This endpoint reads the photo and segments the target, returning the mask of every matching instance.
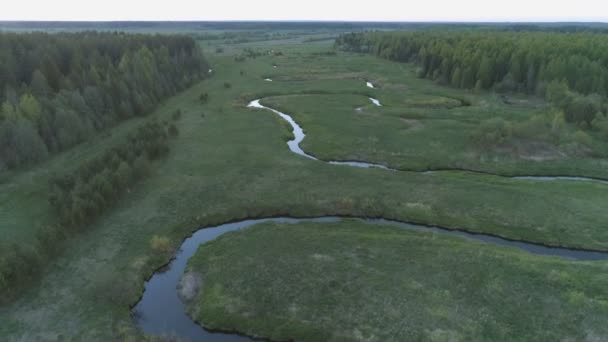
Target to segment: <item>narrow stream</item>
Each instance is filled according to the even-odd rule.
[[[269,110],[285,119],[292,127],[292,132],[294,136],[294,139],[287,142],[289,147],[292,152],[310,159],[319,161],[319,159],[303,151],[299,145],[305,137],[304,131],[295,121],[292,117],[275,109],[265,106],[260,103],[260,99],[249,102],[248,107],[252,108],[256,108]],[[378,168],[396,171],[383,165],[356,161],[329,161],[327,162],[333,165],[340,165],[364,168]]]
[[[375,105],[379,107],[382,107],[382,105],[378,99],[372,98],[370,96],[369,100]]]
[[[133,317],[137,324],[145,333],[163,336],[175,336],[195,341],[216,341],[220,342],[253,341],[251,338],[237,334],[232,334],[208,331],[194,321],[186,314],[185,305],[178,296],[176,288],[185,270],[188,261],[194,254],[200,245],[212,240],[225,233],[249,227],[261,222],[275,222],[292,224],[302,222],[337,222],[344,219],[339,217],[298,218],[281,217],[277,218],[253,219],[200,229],[184,241],[175,257],[168,266],[156,272],[145,284],[145,288],[142,298],[133,308]],[[370,219],[360,218],[364,222],[375,225],[388,225],[415,231],[430,232],[480,241],[485,243],[516,248],[532,254],[567,258],[577,260],[608,260],[608,252],[597,252],[545,246],[538,244],[510,240],[486,234],[471,233],[459,230],[452,230],[440,227],[420,225],[384,219]],[[291,151],[309,159],[321,161],[302,150],[299,145],[305,137],[304,131],[290,116],[275,109],[261,105],[259,99],[249,102],[248,107],[268,110],[280,116],[292,126],[294,139],[287,142]],[[608,182],[582,177],[542,177],[522,176],[510,178],[526,180],[547,181],[559,180]],[[364,168],[378,168],[395,171],[383,165],[354,161],[326,161],[330,164]],[[369,98],[375,106],[383,106],[377,99]],[[367,87],[374,88],[372,82],[367,82]]]
[[[294,139],[287,143],[291,151],[299,155],[315,160],[319,159],[306,153],[300,148],[299,144],[304,140],[305,136],[303,129],[295,121],[291,116],[272,108],[265,106],[260,103],[261,99],[249,102],[248,107],[252,108],[256,108],[269,110],[285,119],[292,127],[293,131]],[[593,182],[601,184],[608,184],[608,181],[604,180],[585,177],[563,176],[502,176],[488,173],[463,170],[435,170],[429,171],[418,172],[425,174],[431,174],[447,172],[466,172],[490,175],[513,179],[539,181],[578,181]],[[401,171],[396,169],[390,168],[385,165],[358,161],[322,161],[334,165],[343,165],[362,168],[378,168],[393,171]],[[378,100],[373,98],[369,98],[376,106],[382,106]],[[417,172],[415,171],[406,171],[409,172]]]
[[[221,333],[209,331],[190,319],[185,310],[185,305],[178,296],[176,288],[185,270],[188,261],[194,254],[200,245],[210,241],[228,232],[243,229],[264,222],[273,222],[293,224],[303,222],[337,222],[350,219],[337,217],[299,218],[281,217],[277,218],[253,219],[200,229],[184,241],[176,255],[169,265],[156,273],[145,284],[145,290],[141,299],[133,309],[133,316],[137,324],[145,333],[166,336],[176,336],[194,341],[216,341],[220,342],[253,341],[250,338],[236,334]],[[555,256],[577,260],[608,260],[608,253],[576,250],[564,248],[549,247],[537,244],[507,240],[489,235],[477,234],[431,226],[426,226],[384,219],[357,219],[372,225],[388,225],[408,230],[454,236],[496,245],[517,248],[535,255]]]
[[[608,181],[597,179],[583,177],[563,176],[515,176],[514,179],[528,180],[543,181],[554,181],[558,180],[569,181],[595,182],[604,184],[608,184]]]

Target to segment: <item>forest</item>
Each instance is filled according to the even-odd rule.
[[[207,75],[208,66],[194,39],[181,35],[140,35],[117,33],[82,32],[78,33],[0,33],[0,170],[33,164],[56,152],[64,150],[83,141],[92,134],[128,118],[147,114],[163,100],[179,92]]]
[[[455,31],[439,30],[428,31],[351,33],[341,35],[336,41],[336,46],[342,50],[371,53],[394,61],[418,63],[418,77],[432,79],[446,85],[479,91],[490,89],[500,92],[515,92],[539,95],[545,97],[562,111],[566,121],[588,128],[594,127],[605,129],[606,97],[608,93],[608,39],[605,35],[591,32],[566,33],[554,32],[531,32],[464,30]]]

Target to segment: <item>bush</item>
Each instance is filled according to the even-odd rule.
[[[176,121],[180,119],[182,114],[181,109],[176,109],[178,110],[175,110],[172,116],[173,120]]]
[[[592,122],[601,108],[601,98],[596,95],[583,96],[575,95],[565,105],[565,117],[566,121],[581,124],[586,124],[589,128]]]
[[[548,115],[535,115],[525,121],[516,123],[513,128],[513,134],[520,138],[530,139],[534,139],[538,140],[544,136],[548,136],[548,134],[552,132],[551,130],[553,123],[550,119]],[[558,121],[554,124],[556,124],[555,129],[558,129],[559,127]]]
[[[231,83],[228,82],[224,82],[224,88],[229,89],[232,87]]]
[[[477,143],[481,145],[496,145],[502,143],[511,137],[513,133],[513,128],[511,123],[507,122],[503,119],[499,117],[496,117],[482,122],[475,132],[473,134],[473,140]]]
[[[171,137],[175,137],[178,136],[179,133],[177,128],[175,124],[171,124],[168,129],[168,132]]]
[[[206,93],[201,93],[199,97],[199,101],[204,104],[208,102],[208,93],[204,92]]]
[[[589,146],[592,144],[592,140],[590,136],[585,132],[581,130],[577,130],[574,136],[575,141],[580,145],[585,146]]]
[[[150,162],[145,156],[140,156],[134,161],[133,166],[133,170],[135,175],[139,177],[147,176],[149,173],[151,169]]]
[[[477,80],[476,84],[475,82],[474,92],[477,94],[481,93],[484,88],[483,87],[483,82],[481,80]]]
[[[501,82],[495,84],[494,88],[496,92],[503,93],[513,92],[517,90],[517,84],[513,78],[512,74],[508,73],[503,79]]]
[[[425,78],[426,74],[423,68],[416,68],[415,72],[416,76],[416,77],[421,78]]]
[[[601,137],[606,140],[608,140],[608,119],[602,115],[598,115],[593,122],[593,127],[597,129],[600,133]]]
[[[152,249],[156,252],[163,253],[167,253],[171,251],[171,244],[169,238],[161,236],[155,235],[154,235],[150,241],[150,245]]]

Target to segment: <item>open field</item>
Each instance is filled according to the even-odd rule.
[[[129,120],[90,141],[62,153],[36,167],[0,174],[0,232],[6,245],[32,246],[38,233],[54,220],[47,198],[49,177],[102,153],[140,123],[155,118],[168,119],[177,108],[182,110],[178,137],[172,140],[168,157],[153,163],[151,174],[131,188],[112,208],[93,224],[66,241],[63,253],[46,267],[44,273],[13,302],[0,308],[0,340],[104,340],[136,334],[129,312],[141,293],[144,280],[157,268],[168,261],[181,240],[198,227],[251,217],[332,215],[382,217],[470,230],[552,245],[608,250],[606,185],[589,182],[543,182],[518,180],[497,176],[455,172],[430,174],[334,166],[293,155],[284,143],[290,138],[288,126],[271,112],[245,108],[249,100],[271,96],[265,101],[292,114],[308,133],[302,148],[324,159],[360,159],[412,170],[460,167],[504,174],[537,174],[589,176],[607,178],[605,162],[585,157],[532,160],[513,156],[512,152],[476,154],[468,136],[487,112],[501,113],[517,121],[546,108],[542,101],[526,98],[522,106],[508,106],[490,94],[475,95],[437,86],[428,81],[413,79],[408,66],[357,54],[331,54],[331,41],[302,42],[309,36],[271,42],[250,42],[242,44],[200,43],[213,69],[211,77],[163,103],[150,117]],[[514,260],[506,262],[487,248],[478,247],[493,258],[483,261],[477,258],[477,244],[468,269],[510,267],[510,272],[531,272],[521,278],[537,287],[538,268],[548,264],[574,280],[573,285],[564,285],[558,272],[555,292],[544,294],[549,298],[571,295],[575,310],[587,305],[600,315],[606,313],[604,287],[583,283],[582,279],[600,279],[602,266],[523,257],[507,250],[503,252]],[[493,331],[481,332],[472,325],[471,331],[457,331],[464,336],[508,335],[511,328],[492,326]],[[442,243],[446,260],[471,246],[449,239]],[[605,336],[605,329],[592,316],[587,322],[590,336]],[[154,235],[167,238],[170,248],[156,250],[149,245]],[[240,62],[235,60],[246,48],[257,50],[263,54]],[[453,96],[471,98],[472,106],[446,109],[457,104]],[[444,306],[437,306],[436,321],[443,315],[456,315]],[[365,96],[376,96],[386,107],[376,109]],[[402,240],[425,241],[429,238],[408,233]],[[365,80],[371,80],[382,88],[374,90],[365,87]],[[572,326],[564,323],[563,332],[579,334]],[[208,93],[209,101],[203,105],[199,100],[200,93]],[[441,333],[451,334],[455,327],[448,327]],[[442,295],[446,289],[437,289],[434,295]],[[282,55],[267,54],[270,49]],[[224,49],[216,53],[216,44]]]
[[[414,67],[408,64],[386,62],[367,55],[346,54],[338,56],[322,56],[288,59],[280,67],[265,75],[287,88],[294,83],[314,84],[326,92],[339,94],[316,94],[270,97],[263,103],[292,115],[311,137],[304,141],[303,149],[324,160],[358,160],[384,164],[397,169],[422,171],[426,170],[463,169],[506,175],[563,175],[608,178],[605,158],[597,157],[608,155],[606,144],[598,135],[590,146],[578,146],[567,139],[577,131],[575,126],[561,133],[563,141],[553,143],[537,140],[533,136],[516,138],[495,146],[476,140],[475,135],[482,130],[481,125],[494,118],[500,118],[510,124],[523,126],[520,130],[533,130],[529,119],[551,114],[549,105],[539,98],[487,93],[476,94],[468,91],[439,86],[435,82],[415,77]],[[368,100],[367,96],[377,98],[384,105],[378,108]],[[364,86],[367,79],[374,83],[376,89],[369,89]]]
[[[608,315],[606,263],[567,262],[557,258],[533,256],[516,250],[429,233],[411,232],[388,226],[376,226],[354,220],[340,223],[260,224],[246,230],[229,233],[201,247],[190,261],[187,273],[202,278],[202,287],[188,309],[195,319],[214,329],[230,330],[234,329],[252,336],[269,337],[273,340],[322,341],[392,341],[415,340],[443,341],[494,340],[520,340],[553,341],[557,339],[588,340],[604,340],[608,335],[604,322]]]

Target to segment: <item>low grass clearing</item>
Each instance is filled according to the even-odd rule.
[[[533,340],[537,341],[607,339],[608,333],[605,322],[608,317],[607,264],[603,262],[571,262],[556,258],[535,256],[517,250],[429,233],[414,232],[352,220],[339,223],[260,224],[245,230],[227,234],[201,247],[189,263],[189,271],[199,273],[204,280],[201,291],[189,306],[190,314],[206,326],[214,329],[235,330],[254,336],[269,337],[274,340],[320,341],[393,341],[416,340],[444,341],[497,340]]]

